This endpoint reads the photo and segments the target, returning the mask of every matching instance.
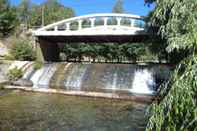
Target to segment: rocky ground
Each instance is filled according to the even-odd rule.
[[[22,78],[16,81],[10,81],[8,75],[9,70],[14,68],[17,67],[17,68],[22,70],[23,71],[26,66],[28,66],[27,64],[32,62],[22,61],[11,61],[1,60],[0,63],[0,84],[5,84],[21,86],[33,86],[33,83],[30,81],[23,79]]]
[[[10,81],[9,80],[7,75],[8,71],[9,64],[5,63],[1,63],[0,66],[0,84],[3,83]]]
[[[8,54],[8,50],[6,46],[3,44],[2,40],[0,40],[0,57],[2,60],[3,56],[4,56]]]

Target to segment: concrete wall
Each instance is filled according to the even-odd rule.
[[[38,53],[37,54],[39,58],[40,61],[54,62],[58,62],[60,60],[59,56],[60,54],[60,50],[57,43],[48,41],[43,39],[38,39],[37,44],[38,42],[37,51]],[[41,53],[38,52],[42,51],[41,52]],[[40,58],[41,57],[43,58]]]

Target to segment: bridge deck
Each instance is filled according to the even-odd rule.
[[[88,42],[95,43],[112,42],[124,43],[131,42],[140,42],[145,41],[151,37],[153,36],[145,35],[145,34],[143,35],[126,35],[122,36],[116,35],[109,35],[95,36],[97,35],[93,36],[39,36],[38,39],[41,40],[45,40],[50,41],[55,43],[58,42],[70,42],[68,43],[75,42]]]

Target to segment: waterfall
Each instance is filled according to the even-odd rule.
[[[49,83],[51,79],[51,78],[55,72],[56,70],[56,64],[51,64],[46,66],[45,67],[43,73],[41,76],[38,84],[40,85],[38,86],[45,87],[49,87]]]
[[[114,74],[113,72],[112,78],[113,79],[109,80],[105,89],[110,89],[114,90],[117,89],[117,85],[118,87],[117,83],[118,79],[118,75],[116,71]]]
[[[67,78],[65,80],[64,85],[67,89],[70,88],[73,90],[81,90],[82,81],[86,71],[87,67],[86,65],[82,65],[78,66],[79,65],[74,65],[74,66],[68,74],[67,73]]]
[[[29,80],[32,76],[35,71],[34,72],[34,67],[33,66],[29,68],[25,71],[25,72],[22,78],[25,79]]]
[[[33,83],[33,87],[38,87],[38,83],[42,74],[43,74],[44,70],[44,68],[40,68],[42,69],[37,70],[32,76],[30,79]]]
[[[34,85],[34,87],[48,87],[49,85],[50,80],[54,73],[55,73],[56,69],[56,64],[49,64],[47,65],[46,65],[40,69],[35,72],[30,79],[33,83]]]
[[[155,70],[158,68],[152,67],[135,65],[123,64],[125,65],[117,64],[87,64],[65,63],[59,63],[64,65],[59,67],[58,63],[53,64],[45,64],[41,69],[37,70],[34,69],[33,65],[28,64],[25,62],[21,64],[17,62],[11,66],[13,67],[17,65],[25,70],[23,77],[25,79],[33,81],[33,88],[57,88],[70,90],[91,91],[111,92],[116,93],[126,93],[149,94],[153,94],[155,89],[156,85],[158,86],[156,82],[156,76],[161,78],[161,74],[162,70],[168,70],[166,69],[159,68],[159,70]],[[56,84],[51,84],[51,87],[50,86],[51,81]],[[166,78],[169,74],[163,76]],[[154,76],[153,74],[154,71]]]
[[[147,94],[152,94],[154,92],[153,89],[153,88],[156,84],[153,77],[152,73],[146,69],[141,69],[143,70],[136,70],[134,74],[134,78],[132,86],[132,89],[130,91],[134,93]]]

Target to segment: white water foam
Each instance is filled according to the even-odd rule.
[[[134,93],[145,94],[151,94],[155,91],[153,91],[153,87],[154,87],[156,83],[155,83],[152,73],[147,70],[148,69],[144,69],[142,70],[136,70],[134,74],[134,79],[132,85],[132,89],[130,91]]]
[[[75,66],[68,75],[67,79],[66,80],[64,85],[68,88],[71,87],[71,89],[80,90],[81,88],[83,78],[85,74],[87,67],[86,69],[86,65],[85,67],[81,67],[74,65]]]
[[[49,87],[50,81],[50,80],[55,72],[57,68],[56,69],[57,65],[55,64],[51,64],[46,66],[45,65],[43,73],[40,78],[38,82],[38,85],[42,87]]]
[[[23,76],[23,79],[28,79],[26,80],[30,79],[34,71],[34,67],[32,66],[28,68],[25,72]]]
[[[42,75],[44,71],[44,68],[40,68],[42,69],[37,70],[30,79],[33,83],[33,87],[36,88],[38,87],[38,83],[40,79],[40,78]]]
[[[117,90],[115,89],[117,89],[117,85],[118,75],[116,71],[114,74],[113,72],[112,81],[110,81],[112,80],[108,81],[107,85],[105,89]]]

